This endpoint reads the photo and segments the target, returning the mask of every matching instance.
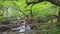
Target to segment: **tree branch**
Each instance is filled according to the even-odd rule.
[[[16,8],[9,6],[12,8],[21,12],[24,16],[28,17],[24,12],[24,11],[20,9],[16,9]]]
[[[36,2],[27,2],[27,0],[26,1],[27,6],[26,7],[30,5],[31,4],[35,4],[40,3],[46,1],[47,1],[57,6],[60,6],[60,2],[59,2],[56,0],[39,0]]]
[[[31,16],[32,18],[33,16],[32,9],[33,5],[34,4],[32,4],[30,12]]]

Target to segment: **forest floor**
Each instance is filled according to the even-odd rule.
[[[0,33],[1,34],[24,34],[25,33],[13,32],[2,32],[4,33]],[[30,33],[31,31],[30,32],[26,33],[26,34],[31,34],[33,33]]]

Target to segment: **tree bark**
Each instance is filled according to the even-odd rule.
[[[57,19],[58,20],[57,23],[58,28],[60,29],[60,9],[59,7],[59,11]],[[60,30],[59,29],[59,31],[60,31]]]

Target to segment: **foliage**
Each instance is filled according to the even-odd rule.
[[[52,3],[46,1],[45,2],[37,3],[37,4],[34,4],[34,5],[32,4],[26,7],[27,4],[26,4],[26,0],[19,0],[19,1],[0,1],[0,18],[10,18],[10,17],[17,18],[17,17],[20,17],[20,18],[25,18],[26,16],[28,16],[28,18],[41,18],[41,22],[46,23],[49,22],[50,20],[47,20],[47,18],[49,18],[51,15],[56,15],[57,17],[58,13],[59,13],[59,6],[54,5]],[[47,25],[47,26],[44,26],[42,28],[43,30],[46,29],[47,26],[49,26]],[[28,2],[33,2],[34,1],[35,2],[34,0],[28,0]],[[5,22],[5,20],[2,21],[0,21],[0,24],[1,22]],[[33,17],[31,16],[31,11],[32,11],[32,15],[33,15]],[[55,22],[57,21],[57,19],[56,20],[55,19],[53,20]],[[36,0],[36,2],[38,1]],[[56,30],[56,29],[53,29]],[[60,0],[59,1],[60,1]],[[33,6],[32,5],[33,5]],[[55,27],[54,27],[55,28]],[[55,33],[55,32],[54,32]]]
[[[7,2],[7,1],[4,1],[0,3],[3,3],[2,5],[3,5],[3,7],[1,7],[2,8],[2,12],[4,7],[6,7],[5,10],[7,11],[4,11],[4,12],[7,12],[8,11],[8,14],[9,16],[12,15],[13,16],[13,15],[20,16],[21,17],[20,15],[22,15],[22,17],[24,17],[24,15],[21,13],[24,12],[26,15],[29,15],[29,17],[31,17],[31,15],[30,15],[31,5],[26,8],[24,7],[26,6],[26,1],[23,0],[22,1],[20,0],[20,2],[19,1],[9,1]],[[42,16],[45,16],[49,14],[50,15],[51,14],[57,15],[59,13],[57,12],[59,8],[48,2],[42,2],[42,3],[40,3],[33,5],[33,7],[32,7],[32,13],[33,13],[34,18],[42,17]],[[19,10],[22,10],[22,12],[19,12]],[[7,5],[9,9],[7,9]],[[37,5],[39,5],[37,6]],[[12,14],[14,14],[12,15]],[[7,10],[6,10],[7,9]],[[10,13],[9,13],[10,12]],[[19,15],[18,15],[19,14]]]

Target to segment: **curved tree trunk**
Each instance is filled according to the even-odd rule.
[[[47,0],[47,1],[52,3],[53,4],[57,6],[60,6],[60,2],[57,1],[59,0]]]
[[[35,1],[31,2],[27,2],[27,0],[26,0],[27,6],[26,7],[30,5],[31,4],[35,4],[40,3],[46,1],[47,1],[57,6],[60,6],[60,0],[58,3],[58,0],[38,0],[37,2]]]

